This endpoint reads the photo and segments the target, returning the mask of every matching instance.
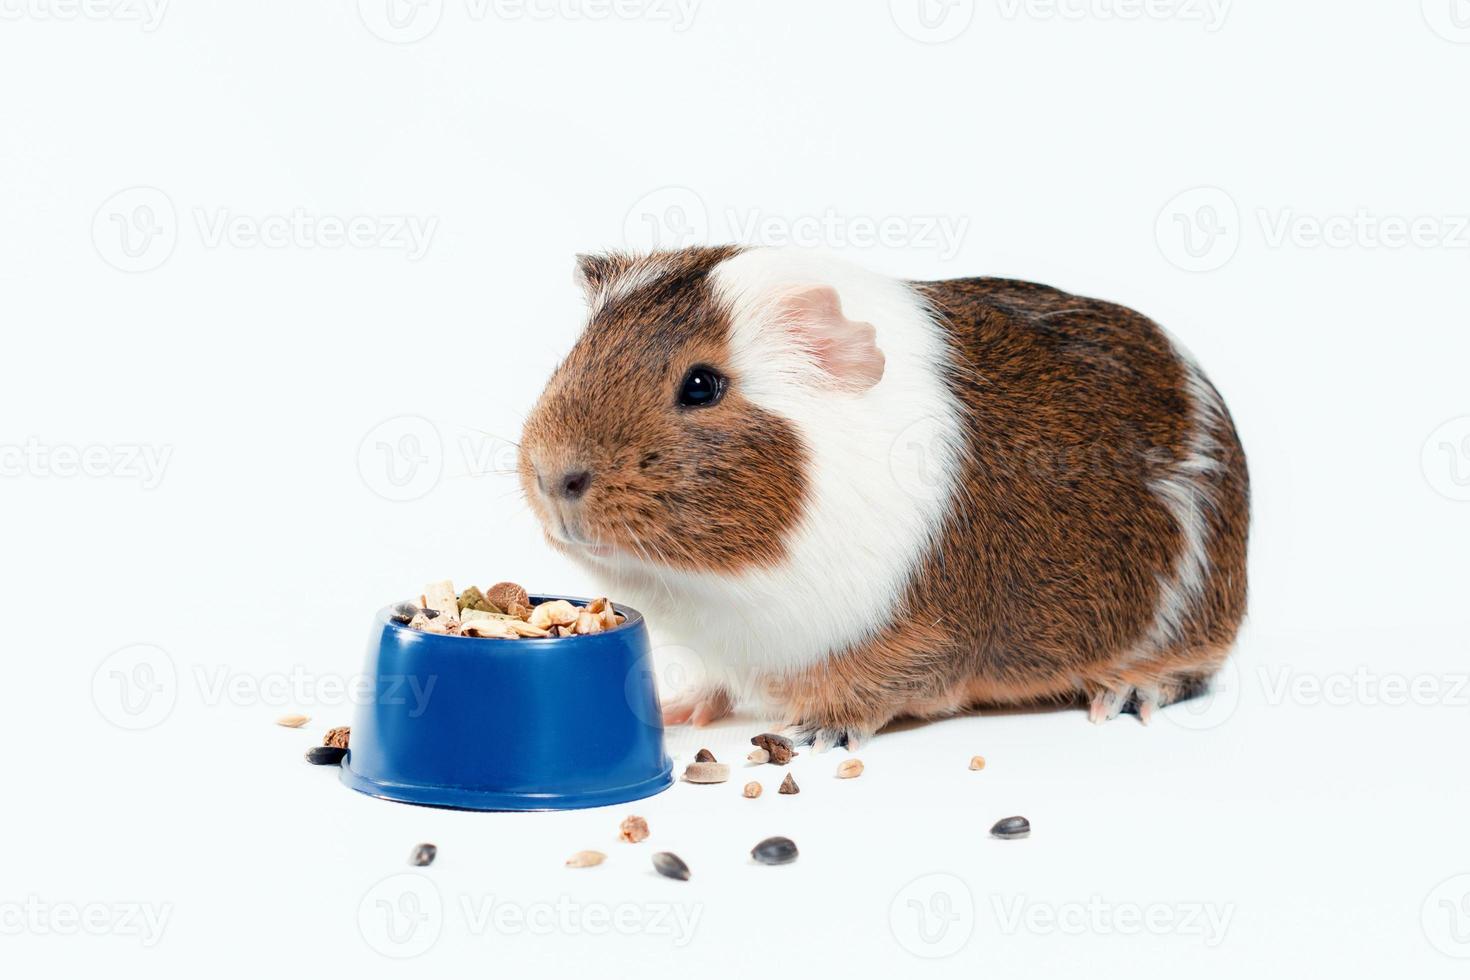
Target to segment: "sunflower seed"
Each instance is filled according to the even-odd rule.
[[[1022,816],[1011,816],[996,822],[990,831],[991,836],[1001,839],[1021,839],[1029,836],[1031,829],[1029,820]]]
[[[969,765],[969,770],[974,771],[983,770],[986,765],[986,761],[983,756],[977,755],[971,758]]]
[[[785,778],[779,786],[778,793],[784,795],[794,795],[800,792],[792,774],[788,773]]]
[[[276,718],[276,725],[291,728],[300,728],[311,720],[310,717],[302,714],[289,714]]]
[[[395,621],[401,623],[408,623],[421,611],[419,607],[413,603],[409,602],[400,602],[394,606],[390,617]]]
[[[713,762],[694,762],[687,766],[684,775],[684,779],[689,782],[702,784],[721,783],[727,780],[729,775],[729,765]]]
[[[306,761],[314,765],[340,765],[347,752],[345,748],[333,746],[314,746],[305,753]]]
[[[410,864],[419,867],[426,867],[433,863],[437,855],[437,846],[431,843],[421,843],[412,851],[410,858]]]
[[[695,762],[707,762],[711,763],[718,761],[712,752],[706,748],[701,748],[696,755]]]
[[[864,765],[861,760],[853,758],[843,761],[836,770],[836,777],[844,779],[854,778],[860,775],[864,770]]]
[[[794,862],[798,856],[798,849],[794,842],[788,838],[779,836],[774,836],[761,841],[751,851],[752,858],[759,863],[769,865],[779,865]]]
[[[762,792],[762,787],[760,783],[755,781],[746,783],[743,789],[743,797],[755,799],[760,796]]]
[[[759,748],[765,749],[769,754],[769,761],[777,765],[786,765],[794,755],[798,754],[793,749],[793,743],[791,739],[774,733],[764,733],[752,738],[751,742]]]
[[[690,869],[678,856],[670,852],[657,852],[652,857],[653,866],[658,873],[666,877],[681,880],[690,880]]]
[[[605,859],[606,855],[600,851],[592,850],[583,850],[573,855],[565,862],[565,866],[571,868],[582,868],[600,865]]]

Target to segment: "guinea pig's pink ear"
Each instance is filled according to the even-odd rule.
[[[848,319],[843,315],[839,294],[831,286],[820,285],[800,288],[781,296],[777,301],[778,321],[792,333],[800,346],[810,352],[815,364],[839,387],[856,392],[867,391],[884,376],[885,356],[876,344],[876,330],[871,324]]]

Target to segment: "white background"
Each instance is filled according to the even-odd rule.
[[[1463,976],[1470,950],[1470,852],[1465,831],[1470,431],[1465,93],[1470,85],[1470,8],[1461,0],[1387,3],[953,0],[834,2],[629,2],[617,8],[432,0],[389,21],[384,1],[66,5],[65,0],[0,0],[0,305],[5,369],[0,401],[7,650],[0,957],[11,976],[471,973],[821,975],[1137,976]],[[584,575],[547,550],[505,467],[524,412],[579,327],[570,261],[577,250],[738,239],[773,242],[793,234],[899,276],[1021,276],[1128,303],[1166,323],[1201,359],[1232,407],[1252,462],[1252,616],[1221,693],[1144,727],[1129,717],[1095,729],[1077,712],[973,716],[886,734],[864,749],[862,779],[832,780],[841,752],[795,760],[802,795],[739,797],[739,784],[682,786],[635,806],[546,815],[451,813],[358,797],[300,760],[303,749],[352,714],[341,686],[358,671],[371,610],[435,577],[587,593]],[[744,717],[707,733],[670,732],[678,768],[702,745],[738,760],[760,721]],[[784,869],[749,865],[748,847],[775,832],[796,838],[803,857]],[[695,870],[686,885],[650,873],[654,845],[680,852]],[[409,892],[421,901],[417,930],[387,934],[380,899],[401,910]],[[1028,842],[988,840],[990,823],[1015,812],[1034,821]],[[442,856],[420,877],[397,879],[415,843],[435,841]],[[624,813],[646,814],[655,837],[636,847],[614,840]],[[564,871],[565,856],[591,846],[611,855],[600,869]],[[303,732],[272,725],[287,710],[314,716]],[[596,934],[596,915],[623,916],[624,930]],[[333,240],[333,225],[356,220],[354,245]]]

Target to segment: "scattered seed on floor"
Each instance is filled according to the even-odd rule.
[[[769,761],[777,765],[786,765],[792,757],[798,754],[794,750],[794,745],[791,739],[775,733],[763,733],[753,737],[750,742],[759,748],[765,749],[769,754]]]
[[[309,716],[301,714],[287,714],[276,719],[276,724],[283,727],[294,728],[300,728],[311,720]]]
[[[799,788],[794,779],[792,774],[788,773],[785,778],[779,786],[778,793],[784,795],[793,795],[800,792]]]
[[[663,876],[679,880],[690,880],[690,870],[683,860],[671,852],[657,852],[652,857],[652,862],[656,871]]]
[[[345,748],[330,746],[314,746],[305,753],[306,761],[314,765],[340,765],[347,752]]]
[[[991,835],[1000,839],[1020,839],[1028,837],[1031,831],[1029,820],[1022,816],[1011,816],[996,822],[990,831]]]
[[[708,762],[710,763],[717,762],[717,760],[713,753],[708,748],[701,748],[696,755],[695,762],[699,762],[703,763]]]
[[[773,836],[758,843],[751,851],[752,858],[758,863],[770,865],[779,865],[794,862],[798,856],[798,849],[794,842],[788,838],[779,836]]]
[[[626,842],[633,843],[640,842],[648,838],[650,832],[646,820],[640,816],[630,815],[621,822],[619,830],[620,839]]]
[[[836,771],[837,778],[847,779],[856,777],[861,775],[864,770],[864,765],[861,760],[854,758],[843,761],[838,767]]]
[[[414,866],[425,867],[433,863],[437,855],[437,846],[431,843],[421,843],[412,851],[410,858],[410,864]]]
[[[687,766],[684,775],[685,780],[692,783],[708,784],[725,782],[729,775],[729,765],[715,762],[695,762]]]
[[[969,765],[969,769],[973,771],[983,770],[986,765],[985,757],[978,755],[971,757]]]
[[[606,855],[602,852],[594,850],[582,850],[571,856],[565,863],[566,867],[573,868],[582,868],[600,865],[605,859]]]
[[[759,797],[762,792],[762,787],[760,783],[755,781],[751,781],[744,785],[742,793],[744,797],[753,799]]]
[[[770,759],[770,754],[765,748],[756,748],[747,757],[748,762],[758,765],[767,763]]]
[[[342,726],[330,729],[324,737],[323,745],[331,747],[348,748],[350,743],[350,726]]]

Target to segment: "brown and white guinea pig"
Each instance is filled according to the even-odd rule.
[[[1153,322],[1128,308],[1030,283],[990,278],[902,282],[818,253],[733,246],[579,258],[578,275],[590,305],[586,329],[552,377],[525,426],[519,461],[522,485],[552,544],[591,570],[611,595],[644,609],[666,638],[699,652],[709,675],[705,687],[665,707],[666,722],[708,724],[744,700],[772,702],[806,742],[853,745],[898,716],[941,716],[973,706],[1085,699],[1096,722],[1131,708],[1146,721],[1152,709],[1201,690],[1226,657],[1245,611],[1248,479],[1243,450],[1222,399],[1195,363]]]

